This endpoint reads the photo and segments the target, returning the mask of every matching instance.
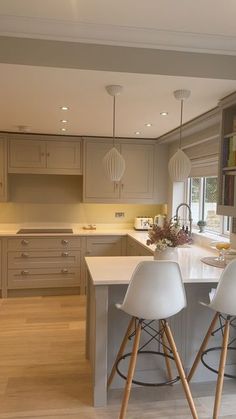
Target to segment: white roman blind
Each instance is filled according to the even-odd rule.
[[[190,173],[190,177],[195,177],[218,176],[219,147],[219,136],[213,136],[192,144],[186,145],[183,149],[186,154],[190,159],[192,164],[191,172]]]

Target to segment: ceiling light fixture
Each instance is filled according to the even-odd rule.
[[[69,121],[67,120],[63,119],[59,121],[62,123],[67,123]]]
[[[61,106],[60,109],[64,111],[70,110],[69,109],[69,107],[67,106]]]
[[[183,152],[181,148],[182,144],[182,134],[183,112],[183,103],[185,99],[188,99],[191,93],[190,90],[181,89],[174,91],[174,95],[175,99],[181,101],[180,125],[179,130],[179,146],[177,152],[173,155],[169,161],[168,168],[171,179],[174,182],[184,181],[189,176],[191,169],[191,162],[187,155]]]
[[[113,146],[105,155],[103,159],[103,165],[106,173],[109,179],[114,182],[119,182],[124,174],[125,168],[125,161],[123,157],[119,152],[115,146],[115,122],[116,100],[116,96],[120,94],[122,90],[122,86],[118,85],[108,85],[106,87],[107,93],[113,97]]]
[[[66,131],[66,128],[61,128],[61,131]]]
[[[145,126],[147,127],[151,127],[153,125],[150,123],[146,123]]]
[[[140,131],[136,131],[135,134],[136,135],[140,135],[142,133]]]
[[[163,116],[167,116],[168,114],[168,112],[167,112],[163,111],[165,112],[160,112],[160,115]]]

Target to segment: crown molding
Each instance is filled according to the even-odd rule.
[[[182,125],[182,138],[196,134],[198,132],[202,132],[207,129],[211,127],[216,127],[217,133],[220,123],[220,118],[221,116],[219,107],[217,107],[187,122]],[[179,127],[176,128],[157,138],[157,144],[168,144],[179,140]],[[213,138],[209,138],[210,141]]]
[[[21,37],[67,41],[92,43],[108,45],[115,45],[179,51],[233,55],[236,55],[236,37],[223,35],[163,30],[153,28],[122,26],[107,24],[97,24],[85,22],[18,16],[0,15],[0,35],[5,36]]]

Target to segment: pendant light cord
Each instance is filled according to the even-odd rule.
[[[115,100],[116,98],[114,94],[113,99],[113,147],[115,147],[115,116],[116,104],[116,100]]]
[[[179,145],[179,149],[181,149],[182,141],[182,130],[183,114],[183,99],[181,99],[181,109],[180,124],[180,132]]]

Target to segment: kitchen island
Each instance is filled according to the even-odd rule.
[[[152,256],[126,256],[122,257],[86,257],[86,262],[88,275],[87,298],[86,354],[91,363],[93,382],[93,406],[104,406],[107,402],[107,377],[111,368],[130,317],[117,309],[114,304],[122,301],[133,271],[139,262],[146,260],[153,260]],[[199,305],[199,300],[208,302],[208,293],[218,282],[222,269],[209,266],[201,262],[201,258],[214,255],[213,251],[194,245],[189,247],[178,249],[178,261],[180,265],[187,296],[188,307],[172,319],[170,323],[185,367],[189,371],[200,344],[213,313],[206,307]],[[142,360],[142,364],[137,367],[138,373],[152,381],[155,372],[153,367],[158,365],[158,360],[153,363]],[[194,378],[198,381],[208,381],[216,377],[201,365]],[[113,388],[119,388],[125,384],[117,375],[113,383]],[[214,339],[219,343],[218,338]]]

